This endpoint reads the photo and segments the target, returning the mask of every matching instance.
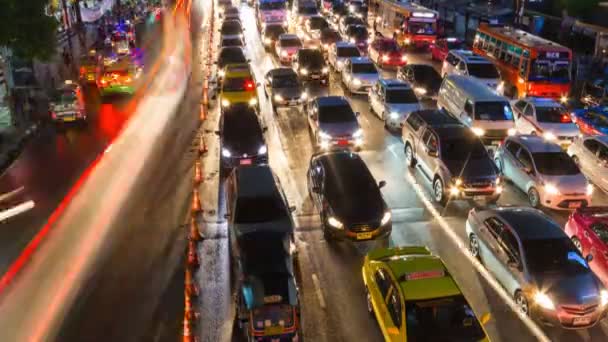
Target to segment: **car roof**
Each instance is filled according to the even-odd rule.
[[[234,64],[227,64],[225,67],[225,77],[240,77],[253,76],[253,73],[248,63],[236,63]]]
[[[299,37],[295,34],[288,33],[284,33],[284,34],[279,35],[279,39],[299,39]]]
[[[350,104],[346,98],[342,96],[320,96],[322,97],[317,97],[315,100],[319,106],[330,106],[345,105],[349,105],[350,107]]]
[[[322,52],[318,49],[314,48],[302,48],[297,51],[298,54],[304,53],[311,54],[317,54],[323,56]],[[304,59],[303,62],[305,61]]]
[[[532,104],[536,107],[562,107],[562,106],[559,102],[554,99],[550,98],[532,97],[528,97],[524,99],[524,100]]]
[[[224,109],[221,114],[224,118],[224,124],[230,121],[241,121],[245,122],[259,126],[258,115],[254,107],[250,106],[245,103],[237,103]]]
[[[408,89],[412,86],[408,83],[398,79],[380,79],[379,82],[382,86],[388,89],[401,89],[403,88]]]
[[[336,47],[336,48],[351,47],[357,48],[356,44],[345,41],[339,41],[335,43]]]
[[[409,64],[408,62],[407,66],[415,70],[416,69],[431,69],[437,72],[433,66],[428,64],[421,64],[423,63],[417,64]]]
[[[373,63],[370,58],[366,57],[350,57],[350,60],[352,64],[366,64]]]
[[[469,50],[459,50],[455,49],[457,50],[450,50],[450,52],[457,56],[458,56],[464,60],[467,64],[470,63],[480,63],[491,64],[492,62],[486,58],[485,57],[474,54],[473,51]]]
[[[252,198],[253,197],[274,197],[277,193],[277,189],[273,173],[271,169],[268,165],[256,166],[240,167],[235,170],[235,174],[238,186],[238,192],[237,196],[241,198],[246,197]]]
[[[220,49],[219,54],[226,53],[240,53],[244,55],[245,55],[243,48],[239,46],[225,46]]]
[[[528,207],[500,207],[502,208],[492,209],[493,214],[499,217],[508,224],[515,233],[519,236],[522,241],[529,240],[563,238],[567,238],[561,227],[546,215],[539,210]]]
[[[297,76],[296,72],[291,68],[285,67],[278,67],[280,68],[275,68],[270,70],[268,73],[271,77],[278,76]]]
[[[466,127],[457,119],[450,115],[446,112],[442,110],[425,109],[425,110],[414,111],[411,115],[416,114],[428,125],[435,128],[446,127]]]
[[[563,152],[562,148],[557,144],[553,142],[547,140],[540,136],[534,135],[516,135],[518,136],[509,137],[509,140],[517,142],[526,147],[531,153],[546,152]]]
[[[450,82],[456,87],[466,92],[469,96],[474,97],[476,101],[502,101],[509,102],[506,98],[497,94],[484,83],[475,77],[462,75],[451,74],[445,77],[444,82]]]

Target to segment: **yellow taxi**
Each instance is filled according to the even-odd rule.
[[[363,279],[366,289],[367,302],[369,313],[375,315],[386,341],[490,341],[482,325],[490,319],[488,314],[483,315],[480,323],[471,307],[439,257],[433,256],[425,246],[409,246],[407,247],[385,248],[373,250],[365,257],[362,272]]]
[[[225,66],[225,71],[223,80],[221,82],[219,93],[219,100],[222,108],[227,108],[236,103],[246,103],[254,107],[259,111],[259,102],[257,94],[257,88],[260,83],[256,83],[254,75],[250,68],[249,64],[244,63],[240,64],[229,64]]]

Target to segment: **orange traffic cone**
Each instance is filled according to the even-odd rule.
[[[197,242],[203,240],[203,237],[200,231],[195,217],[193,216],[191,219],[189,235],[189,240],[192,241]]]
[[[188,321],[192,321],[198,318],[199,314],[194,309],[192,305],[191,297],[186,293],[185,296],[185,317]]]
[[[207,152],[208,150],[205,140],[202,134],[199,139],[199,155],[201,155]]]
[[[188,243],[188,252],[187,259],[188,265],[194,268],[198,268],[200,265],[199,259],[197,253],[196,247],[193,240],[192,242],[191,239]]]
[[[203,179],[202,166],[200,160],[196,160],[195,162],[194,177],[194,181],[195,185],[197,185],[201,183]]]
[[[189,268],[186,268],[185,281],[185,288],[186,294],[192,297],[197,297],[199,296],[199,292],[198,288],[195,283],[192,276],[192,273]]]
[[[197,342],[198,340],[193,334],[191,324],[189,320],[185,317],[183,323],[183,342]]]
[[[193,213],[197,213],[202,211],[202,208],[200,199],[199,192],[197,187],[194,187],[193,191],[192,202],[191,210]]]

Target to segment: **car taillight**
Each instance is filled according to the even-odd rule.
[[[103,79],[99,82],[103,85],[106,85],[107,83],[108,82],[104,79]]]
[[[562,114],[560,120],[561,123],[571,123],[572,121],[569,115],[565,114]]]
[[[53,119],[57,119],[57,116],[55,112],[51,112],[51,116]]]
[[[252,90],[254,89],[254,85],[252,81],[250,80],[246,81],[245,82],[245,89],[248,90]]]
[[[83,75],[86,73],[86,69],[85,67],[81,67],[80,70],[80,74]]]

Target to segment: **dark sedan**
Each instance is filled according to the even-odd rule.
[[[299,106],[303,104],[307,98],[307,94],[304,90],[295,71],[290,68],[283,67],[272,69],[266,74],[264,81],[264,92],[266,97],[270,98],[273,110],[276,114],[276,108],[283,106],[287,107],[294,106]]]
[[[298,50],[293,59],[293,67],[301,81],[317,81],[324,85],[328,85],[329,81],[329,68],[321,51],[317,49],[309,49],[307,48]]]
[[[217,133],[220,137],[221,152],[220,165],[222,170],[228,170],[234,167],[254,165],[267,164],[268,160],[268,152],[264,137],[264,130],[261,126],[257,113],[254,108],[246,104],[234,104],[222,112],[220,119],[219,130]]]
[[[397,78],[406,82],[410,83],[417,97],[421,99],[436,99],[442,82],[442,79],[438,72],[431,65],[421,64],[410,64],[398,70]]]

